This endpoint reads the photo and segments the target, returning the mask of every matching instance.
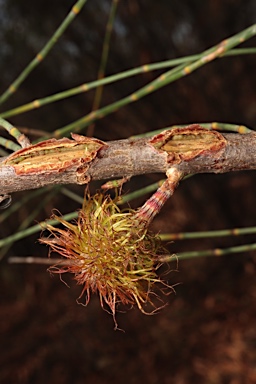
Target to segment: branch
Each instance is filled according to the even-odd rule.
[[[151,173],[165,173],[173,167],[184,175],[200,173],[222,173],[235,171],[256,169],[256,132],[242,135],[233,133],[223,134],[203,128],[199,125],[195,124],[186,127],[167,130],[151,138],[121,140],[106,142],[95,139],[73,134],[71,139],[64,138],[59,140],[53,139],[44,141],[38,144],[17,151],[1,161],[0,166],[0,194],[5,195],[17,191],[33,189],[52,184],[85,184],[93,180],[107,179]]]

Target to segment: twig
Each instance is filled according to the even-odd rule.
[[[225,248],[218,248],[200,251],[194,251],[178,253],[177,256],[178,260],[196,258],[200,257],[215,256],[224,256],[224,255],[240,253],[254,251],[256,250],[256,243],[252,243],[254,244],[247,244],[241,245]],[[162,262],[169,262],[173,260],[173,255],[169,255],[167,256],[163,256],[161,259]]]
[[[31,144],[28,138],[23,134],[15,127],[10,123],[4,119],[0,117],[0,125],[12,136],[16,139],[22,148],[25,148],[31,145]],[[12,144],[8,141],[6,142],[7,146],[6,148],[11,147],[11,149],[16,150],[17,150],[17,146],[14,143]],[[3,144],[3,143],[4,142],[0,143]]]
[[[28,257],[10,257],[8,258],[8,262],[12,264],[32,264],[51,265],[56,265],[54,264],[62,265],[66,263],[68,263],[68,261],[62,259],[46,258],[30,256],[26,256]]]
[[[42,49],[31,62],[22,72],[18,77],[8,88],[0,98],[0,105],[4,102],[18,89],[21,84],[32,71],[35,68],[41,63],[66,29],[76,16],[81,10],[87,0],[78,0],[75,4],[70,11],[67,16],[55,32],[51,38]]]
[[[108,57],[110,41],[111,36],[115,17],[119,0],[112,0],[112,2],[109,17],[107,24],[106,29],[103,45],[101,60],[97,78],[99,80],[104,78],[105,74],[106,66]],[[103,85],[101,85],[97,87],[93,102],[92,111],[94,111],[98,109],[100,105],[103,91]],[[87,136],[93,136],[94,132],[94,124],[93,124],[87,128]]]
[[[234,171],[256,169],[256,133],[240,135],[231,133],[222,135],[218,132],[206,130],[198,125],[192,125],[182,129],[167,130],[151,139],[147,138],[132,140],[119,140],[105,143],[95,139],[91,139],[81,136],[76,140],[63,139],[46,141],[16,152],[0,163],[0,194],[6,194],[22,190],[33,189],[52,184],[85,184],[93,180],[107,179],[132,176],[149,173],[166,173],[174,164],[183,175],[189,175],[197,173],[222,173]]]
[[[256,23],[248,28],[211,48],[205,51],[201,54],[199,59],[186,64],[182,64],[164,73],[143,87],[129,95],[111,104],[92,112],[85,116],[59,129],[55,130],[54,137],[61,137],[71,132],[79,132],[90,124],[96,120],[106,116],[111,113],[126,105],[134,102],[177,80],[190,74],[197,69],[223,55],[226,52],[250,38],[256,35]]]
[[[112,83],[124,79],[140,74],[162,69],[173,67],[177,65],[189,63],[200,58],[203,54],[198,54],[169,60],[161,62],[150,64],[144,64],[143,66],[108,76],[102,79],[82,84],[78,86],[40,99],[36,99],[31,102],[9,110],[0,113],[0,117],[6,118],[27,112],[28,111],[39,108],[51,103],[58,101],[83,93],[87,92],[97,87]],[[234,56],[242,54],[256,54],[256,48],[244,48],[242,49],[234,49],[223,53],[222,57],[229,56]]]

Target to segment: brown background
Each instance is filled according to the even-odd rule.
[[[71,278],[66,277],[71,289],[60,282],[57,276],[51,277],[44,266],[8,264],[7,257],[1,262],[0,349],[0,383],[142,383],[256,383],[256,330],[255,325],[256,307],[255,252],[217,258],[201,258],[179,262],[179,272],[169,272],[168,283],[182,282],[176,288],[176,294],[164,299],[170,304],[155,316],[145,316],[135,309],[117,315],[119,326],[126,332],[114,331],[112,317],[101,310],[97,296],[93,297],[87,308],[77,305],[76,300],[80,291]],[[111,43],[107,74],[111,74],[144,64],[197,53],[240,31],[255,22],[256,1],[233,0],[181,1],[158,0],[120,0]],[[96,123],[95,135],[104,140],[124,138],[174,124],[217,121],[242,124],[255,128],[256,102],[255,56],[244,56],[219,60],[137,102],[126,107]],[[256,218],[254,171],[236,174],[220,175],[199,175],[182,183],[176,193],[152,224],[152,230],[165,232],[220,229],[255,225]],[[27,79],[17,94],[6,103],[5,109],[96,79],[110,2],[106,0],[88,1],[82,12],[47,58]],[[73,1],[25,1],[5,0],[1,6],[0,40],[1,93],[41,48],[62,20],[72,5]],[[50,131],[69,123],[90,111],[94,94],[90,92],[11,119],[12,124]],[[111,103],[144,85],[161,72],[155,72],[136,77],[105,87],[102,105]],[[179,242],[169,245],[170,252],[177,252],[255,242],[253,235],[234,238]],[[47,256],[47,249],[37,243],[38,235],[14,243],[7,256]],[[65,213],[80,207],[59,193],[36,217],[36,222],[49,217],[54,207]],[[32,200],[0,227],[1,238],[11,234],[38,203]],[[162,175],[133,178],[124,191],[137,189],[159,179]],[[135,208],[145,201],[145,197],[131,203]],[[79,194],[84,194],[81,187],[71,187]],[[13,195],[14,202],[20,200],[22,193]],[[255,38],[243,46],[255,46]],[[95,182],[92,191],[100,185]]]

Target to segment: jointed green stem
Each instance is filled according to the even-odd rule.
[[[253,130],[243,125],[232,124],[216,122],[211,122],[213,123],[200,123],[201,126],[208,129],[213,130],[221,131],[226,132],[224,131],[231,132],[235,132],[241,134],[249,133],[253,131]],[[171,129],[184,127],[188,125],[189,124],[184,124],[186,125],[175,125],[167,127],[162,128],[157,130],[147,132],[147,133],[136,135],[131,136],[130,139],[134,139],[144,137],[151,137],[160,133],[164,131],[165,130],[169,130]]]
[[[30,143],[29,141],[24,134],[23,134],[15,127],[12,124],[0,117],[0,125],[4,128],[5,128],[7,132],[17,140],[21,147],[26,147],[31,144]],[[8,148],[13,148],[19,149],[20,147],[15,146],[15,144],[11,147],[9,141],[5,142],[8,146]],[[1,145],[3,143],[3,139],[2,138],[2,142]]]
[[[178,79],[191,73],[200,67],[222,55],[227,51],[231,49],[235,46],[248,39],[256,34],[256,23],[254,25],[213,47],[203,52],[199,59],[187,65],[182,64],[175,68],[166,72],[154,80],[152,82],[126,97],[112,104],[93,112],[62,128],[55,131],[54,134],[55,137],[60,137],[72,131],[75,132],[80,131],[94,121],[107,115],[115,111],[121,107],[137,100]]]
[[[44,221],[40,223],[26,229],[19,232],[14,233],[14,234],[2,239],[0,239],[0,248],[15,241],[19,240],[28,236],[35,233],[39,232],[46,227],[46,221]],[[78,212],[72,212],[63,216],[62,217],[63,220],[69,221],[75,218],[77,218]],[[58,224],[58,220],[47,220],[47,224],[54,225]]]
[[[112,83],[123,79],[143,73],[166,68],[172,67],[176,65],[184,64],[189,63],[194,60],[198,60],[203,55],[201,54],[197,55],[193,55],[152,64],[147,64],[140,67],[109,76],[102,79],[98,80],[88,83],[81,84],[80,86],[61,92],[55,94],[41,99],[37,99],[31,102],[4,112],[0,113],[0,117],[6,118],[27,112],[31,110],[36,109],[48,104],[89,91],[97,87]],[[235,49],[224,53],[223,56],[234,56],[240,54],[256,54],[256,48],[245,48],[243,49]]]
[[[119,1],[120,0],[112,0],[112,3],[108,21],[106,28],[105,36],[103,44],[103,48],[102,53],[100,65],[98,73],[98,80],[102,79],[105,75],[105,71],[108,57],[109,48],[111,35],[116,12]],[[94,99],[93,104],[92,111],[94,111],[98,109],[100,105],[101,100],[103,91],[103,85],[102,85],[97,88]],[[87,132],[87,136],[93,136],[94,129],[94,125],[90,125],[92,126],[89,126]]]
[[[220,230],[207,231],[193,232],[188,232],[173,234],[161,234],[160,236],[163,241],[181,240],[186,239],[192,239],[211,238],[215,237],[234,236],[238,236],[242,235],[255,234],[256,232],[256,227],[247,227],[245,228],[236,228]]]
[[[44,59],[66,29],[80,11],[84,5],[87,0],[78,0],[62,23],[50,39],[43,48],[17,78],[9,87],[0,98],[0,104],[4,103],[18,88],[21,84],[37,65]]]
[[[33,198],[41,195],[45,193],[46,193],[46,191],[50,189],[49,187],[45,187],[43,188],[31,191],[28,193],[27,193],[21,197],[15,202],[7,209],[1,212],[0,219],[0,224],[4,222],[7,218],[16,212],[20,209],[29,201],[31,202],[33,199]]]
[[[46,195],[44,199],[31,210],[30,214],[25,217],[17,229],[17,231],[21,231],[27,229],[30,224],[34,221],[40,211],[45,208],[46,205],[53,197],[58,191],[58,189],[54,189]],[[4,247],[0,250],[0,260],[3,258],[8,251],[12,245],[11,241],[9,244]]]
[[[256,243],[252,243],[254,244],[249,244],[220,249],[220,248],[202,251],[184,252],[180,253],[176,255],[171,255],[160,258],[161,262],[168,263],[173,261],[182,260],[191,259],[200,257],[219,256],[217,257],[231,254],[235,254],[245,252],[256,251]],[[9,263],[23,263],[48,264],[46,265],[56,264],[63,260],[57,259],[36,258],[34,257],[13,257],[9,258]]]
[[[118,201],[118,205],[121,205],[131,201],[132,200],[145,195],[146,194],[154,192],[162,185],[165,180],[166,179],[162,179],[162,180],[137,190],[133,192],[127,194],[121,197],[122,198]]]
[[[17,144],[10,140],[8,140],[4,138],[0,137],[0,145],[6,148],[7,149],[9,149],[13,151],[17,151],[18,150],[22,148]]]
[[[223,256],[225,255],[238,253],[245,252],[255,251],[256,249],[256,243],[252,243],[254,244],[248,244],[230,247],[221,249],[221,248],[212,249],[208,250],[200,251],[185,252],[179,253],[177,255],[178,260],[195,258],[199,257],[216,256]],[[162,258],[161,259],[162,262],[169,262],[175,260],[176,260],[173,255],[169,255],[171,256],[166,256]]]
[[[76,193],[65,187],[61,187],[60,192],[64,195],[68,197],[74,201],[82,205],[84,201],[84,198],[80,195],[79,195]]]
[[[145,195],[146,194],[154,192],[162,185],[165,180],[166,179],[162,179],[162,180],[147,186],[135,191],[124,195],[119,198],[116,204],[118,205],[122,205],[132,200]],[[82,205],[84,200],[81,196],[65,187],[61,187],[60,192],[74,201]]]

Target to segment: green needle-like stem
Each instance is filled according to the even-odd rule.
[[[119,0],[112,0],[112,1],[108,22],[106,28],[105,37],[104,39],[102,53],[100,65],[98,73],[98,79],[100,79],[104,78],[107,62],[109,50],[111,34],[112,34],[113,25],[116,13]],[[100,105],[103,91],[103,84],[96,89],[96,91],[93,103],[92,111],[94,111],[98,109]],[[92,124],[92,125],[88,127],[87,134],[88,137],[93,136],[94,128],[94,124]]]
[[[14,234],[0,240],[0,248],[15,241],[19,240],[41,231],[46,228],[46,223],[51,225],[55,225],[58,224],[58,220],[47,220],[35,225],[28,228],[19,232],[14,233]],[[75,218],[77,218],[78,213],[76,212],[72,212],[63,216],[62,217],[63,220],[69,221]]]
[[[254,234],[256,233],[256,227],[248,227],[244,228],[236,228],[220,230],[207,231],[193,232],[188,232],[173,234],[161,234],[160,236],[163,241],[181,240],[190,239],[214,238],[216,237],[235,236]]]
[[[222,248],[209,249],[211,250],[195,251],[177,253],[176,257],[174,257],[174,255],[165,256],[161,258],[162,263],[163,262],[170,262],[174,260],[178,260],[187,259],[192,259],[200,257],[217,256],[221,256],[245,252],[255,251],[256,249],[256,243],[252,243],[254,244],[248,244],[230,247],[221,249]]]
[[[0,104],[4,103],[13,93],[15,93],[21,84],[32,71],[42,62],[49,52],[57,42],[66,29],[80,11],[84,5],[87,0],[78,0],[71,10],[67,16],[53,35],[43,48],[30,63],[22,72],[18,77],[8,88],[3,94],[0,98]]]
[[[168,71],[137,91],[119,100],[96,111],[94,111],[72,123],[65,126],[53,132],[55,137],[61,137],[71,132],[79,132],[94,121],[107,115],[130,103],[134,102],[168,84],[177,80],[191,73],[202,66],[219,57],[223,56],[224,53],[248,39],[256,35],[256,23],[250,27],[213,47],[203,52],[198,60],[195,61],[188,64],[182,64]]]
[[[203,54],[198,54],[200,55],[195,55],[169,60],[162,62],[151,64],[147,64],[140,67],[129,70],[113,75],[88,83],[80,84],[82,85],[39,99],[37,99],[31,102],[12,109],[6,111],[1,113],[0,114],[1,117],[6,118],[27,112],[31,110],[39,108],[48,104],[62,100],[88,91],[101,86],[108,84],[143,73],[166,68],[169,68],[177,65],[190,63],[191,61],[200,59]],[[245,54],[256,54],[256,48],[244,48],[242,49],[235,49],[225,52],[222,57],[227,56],[233,56]]]

